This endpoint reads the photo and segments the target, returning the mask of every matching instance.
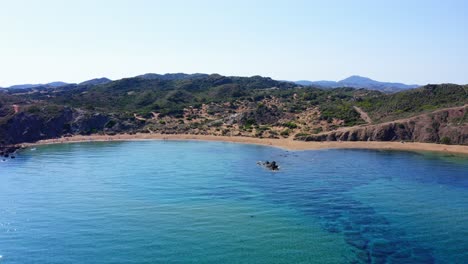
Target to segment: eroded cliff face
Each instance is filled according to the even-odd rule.
[[[3,144],[14,144],[24,142],[31,142],[46,138],[53,138],[62,135],[65,124],[71,122],[72,118],[72,111],[66,108],[61,115],[52,118],[48,120],[46,120],[40,116],[35,114],[30,114],[23,112],[16,114],[0,127],[0,132],[2,136],[1,140]]]
[[[405,141],[435,143],[448,143],[453,144],[468,145],[468,106],[460,107],[437,111],[429,114],[424,114],[411,118],[400,120],[374,125],[355,127],[311,135],[297,135],[296,140],[313,141]]]

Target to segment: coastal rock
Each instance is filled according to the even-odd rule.
[[[257,164],[262,166],[270,170],[274,171],[278,171],[279,169],[279,168],[278,164],[274,161],[271,162],[267,161],[263,162],[259,161],[258,163],[257,161]]]
[[[0,146],[0,157],[8,158],[9,157],[14,153],[21,147],[19,146],[11,145],[13,146]],[[12,158],[14,157],[13,155]]]
[[[74,119],[71,126],[71,132],[75,134],[89,134],[96,133],[100,131],[104,130],[105,126],[109,121],[111,119],[107,116],[99,113],[88,113],[80,111],[74,114]]]
[[[25,142],[33,142],[44,139],[59,138],[59,137],[76,135],[78,134],[87,135],[100,132],[127,132],[133,128],[137,128],[134,124],[129,124],[124,120],[121,122],[115,121],[113,126],[109,126],[109,121],[112,120],[110,116],[99,113],[94,113],[65,107],[62,110],[50,115],[22,112],[15,115],[6,122],[0,126],[0,146],[9,146]],[[4,150],[0,150],[0,153],[3,154]]]

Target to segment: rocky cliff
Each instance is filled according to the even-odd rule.
[[[437,143],[468,145],[468,106],[444,109],[406,119],[372,125],[349,127],[316,134],[308,134],[300,133],[295,136],[295,140],[312,141],[403,141]],[[127,120],[104,114],[87,112],[82,110],[65,108],[59,114],[45,118],[41,115],[23,112],[14,115],[6,122],[0,125],[0,145],[9,145],[27,142],[33,142],[43,139],[57,138],[63,136],[80,134],[84,135],[96,133],[104,133],[109,134],[122,133],[145,132],[144,128],[145,122],[134,120]],[[177,130],[164,130],[160,133],[188,133]]]
[[[400,141],[423,142],[453,144],[468,145],[468,106],[440,110],[432,113],[420,115],[415,117],[373,125],[355,127],[322,133],[309,135],[305,134],[297,134],[296,140],[313,141]]]
[[[43,139],[57,138],[69,134],[89,134],[104,130],[110,119],[110,117],[100,114],[91,114],[83,111],[75,110],[69,108],[65,108],[54,116],[45,117],[38,114],[23,112],[17,114],[8,119],[4,124],[0,125],[0,145],[8,145],[29,142],[34,142]]]

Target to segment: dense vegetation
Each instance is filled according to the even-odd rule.
[[[463,86],[451,84],[443,84],[439,85],[428,85],[424,87],[399,93],[389,94],[384,94],[380,96],[365,98],[359,101],[357,104],[370,113],[375,120],[385,121],[394,120],[394,119],[408,117],[417,113],[432,111],[441,108],[464,104],[468,103],[468,85]]]
[[[149,74],[100,84],[71,85],[60,87],[37,87],[29,89],[12,89],[0,91],[0,127],[17,115],[12,106],[19,105],[19,112],[29,117],[36,116],[45,122],[62,119],[64,129],[56,133],[92,133],[99,132],[110,133],[133,132],[190,133],[225,134],[267,137],[288,137],[297,134],[315,134],[334,130],[340,127],[361,125],[366,123],[353,106],[358,106],[369,114],[375,123],[411,116],[445,107],[458,106],[468,103],[468,86],[446,84],[442,85],[430,85],[420,88],[392,94],[353,88],[320,89],[315,87],[306,87],[259,76],[247,77],[229,77],[218,75],[153,75]],[[70,113],[68,117],[63,117],[64,112]]]
[[[102,85],[92,86],[67,86],[54,89],[48,89],[26,94],[24,90],[11,91],[10,94],[21,93],[21,98],[29,99],[29,101],[45,101],[49,103],[105,113],[136,113],[147,118],[153,112],[158,112],[164,115],[179,116],[183,113],[183,109],[189,106],[201,107],[200,104],[242,101],[258,102],[266,98],[279,97],[286,105],[285,112],[300,112],[311,106],[321,106],[324,110],[323,120],[335,118],[347,121],[349,126],[358,123],[359,115],[352,109],[350,101],[355,94],[355,90],[350,88],[343,89],[325,90],[310,87],[304,88],[291,83],[277,81],[267,78],[256,76],[250,78],[240,77],[228,77],[217,75],[210,75],[202,78],[175,80],[150,79],[132,78],[124,79]]]

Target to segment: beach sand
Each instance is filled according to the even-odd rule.
[[[296,141],[290,138],[280,139],[253,138],[249,137],[229,136],[198,135],[180,134],[119,134],[117,135],[92,135],[86,136],[78,135],[70,137],[66,137],[55,139],[42,140],[34,143],[26,143],[22,146],[33,146],[49,144],[70,143],[77,142],[100,141],[122,141],[145,140],[185,140],[208,141],[217,141],[264,145],[268,146],[277,147],[289,150],[306,150],[329,149],[368,149],[391,150],[418,151],[427,151],[451,153],[468,155],[468,146],[456,145],[448,145],[429,143],[394,142],[360,141],[342,141],[312,142]]]

